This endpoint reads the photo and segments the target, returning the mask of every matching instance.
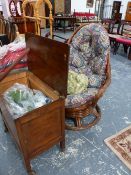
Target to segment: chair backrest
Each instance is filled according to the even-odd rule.
[[[109,33],[113,33],[113,30],[115,26],[115,22],[117,21],[110,19],[102,19],[102,23],[104,27],[107,31]]]
[[[69,69],[74,71],[78,73],[82,73],[88,76],[94,75],[98,75],[100,78],[104,78],[102,77],[105,76],[105,72],[107,60],[107,55],[109,52],[110,45],[109,40],[109,38],[107,32],[102,25],[98,24],[88,24],[90,25],[85,25],[81,27],[75,32],[71,38],[68,43],[70,44],[70,52],[69,65]]]
[[[122,25],[121,34],[121,35],[129,37],[131,37],[131,22],[129,22],[123,21],[121,25]]]

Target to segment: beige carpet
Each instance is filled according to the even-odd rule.
[[[119,158],[131,171],[131,124],[130,126],[122,130],[116,134],[104,140],[107,145]]]

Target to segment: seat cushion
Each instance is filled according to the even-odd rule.
[[[103,76],[105,76],[105,71],[107,60],[107,54],[109,51],[110,46],[109,39],[108,35],[106,31],[103,27],[102,25],[96,24],[91,24],[83,27],[75,34],[70,45],[70,50],[69,65],[69,69],[75,71],[75,72],[84,74],[89,77],[96,73],[97,77],[98,75],[100,80],[103,80]],[[104,82],[100,82],[101,84]]]
[[[97,88],[88,88],[88,90],[86,92],[73,95],[68,95],[66,99],[65,104],[66,108],[78,107],[84,104],[90,100],[97,94],[98,90]]]
[[[129,38],[120,38],[122,37],[116,39],[116,41],[120,43],[130,45],[131,47],[131,39]]]

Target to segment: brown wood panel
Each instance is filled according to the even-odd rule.
[[[128,3],[126,13],[125,20],[127,21],[131,21],[131,1],[129,2]]]
[[[68,61],[69,51],[69,47],[67,44],[63,43],[53,40],[46,38],[45,38],[28,33],[26,36],[27,47],[30,48],[31,52],[29,52],[28,57],[28,66],[30,71],[34,74],[40,79],[47,84],[53,89],[59,92],[61,96],[66,96],[67,94],[67,86],[68,66]]]
[[[37,113],[38,114],[33,114],[37,116],[27,122],[23,123],[21,126],[21,131],[23,132],[23,136],[27,146],[28,150],[28,154],[32,157],[36,156],[36,155],[42,151],[47,149],[48,147],[47,145],[51,146],[55,143],[61,140],[61,139],[63,135],[62,126],[61,124],[63,121],[62,117],[61,119],[62,110],[64,110],[64,104],[61,100],[59,100],[55,102],[55,107],[52,108],[53,104],[52,102],[52,104],[43,108],[39,109],[40,111],[41,112],[36,111]],[[63,105],[61,105],[62,103]]]
[[[117,21],[117,22],[121,20],[120,7],[121,9],[121,1],[115,1],[113,2],[112,15],[112,19]]]
[[[35,76],[34,74],[30,73],[29,74],[28,79],[29,81],[29,85],[31,89],[37,89],[41,91],[46,95],[53,99],[54,100],[56,100],[60,97],[58,96],[59,94],[54,93],[54,90],[50,87]]]
[[[65,0],[55,0],[54,6],[55,10],[55,14],[58,13],[65,13]]]

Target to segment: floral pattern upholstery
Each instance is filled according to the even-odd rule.
[[[95,96],[97,94],[98,90],[97,88],[88,88],[88,92],[87,90],[86,92],[72,95],[68,95],[66,99],[66,107],[70,108],[74,107],[78,107],[83,104],[84,104],[89,100]]]
[[[76,71],[74,72],[79,73],[86,75],[89,79],[89,85],[86,92],[79,94],[72,95],[68,95],[66,101],[66,107],[79,106],[85,103],[93,97],[104,82],[106,78],[105,75],[105,71],[107,60],[107,55],[109,51],[110,44],[109,42],[109,38],[107,32],[102,25],[98,24],[88,24],[90,25],[83,26],[74,36],[70,45],[69,69],[70,70]],[[94,89],[95,87],[95,91],[94,93]],[[90,89],[93,88],[93,90]]]

